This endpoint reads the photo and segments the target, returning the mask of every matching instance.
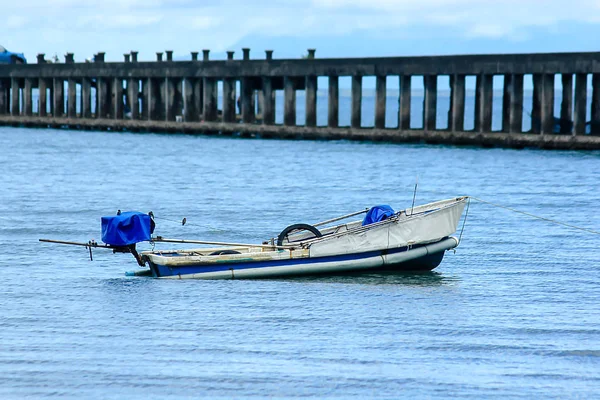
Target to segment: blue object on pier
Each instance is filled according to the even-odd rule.
[[[378,205],[370,208],[365,217],[362,223],[362,226],[368,225],[373,223],[382,221],[394,215],[394,210],[388,205]]]
[[[102,233],[102,241],[107,244],[115,246],[124,246],[150,240],[153,229],[150,215],[139,212],[123,212],[118,215],[105,217],[101,217]]]

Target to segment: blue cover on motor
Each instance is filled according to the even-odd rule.
[[[102,232],[102,241],[107,244],[117,246],[124,246],[150,240],[153,229],[150,215],[139,212],[123,212],[119,215],[111,216],[101,218]]]
[[[362,226],[368,225],[373,223],[382,221],[394,215],[394,210],[388,205],[379,205],[371,208],[367,213],[362,223]]]

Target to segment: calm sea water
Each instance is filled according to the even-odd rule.
[[[337,142],[259,140],[218,137],[0,128],[0,266],[4,275],[0,298],[0,399],[53,397],[118,399],[241,398],[289,398],[311,396],[317,398],[594,398],[600,391],[600,236],[551,224],[472,201],[461,246],[432,273],[423,275],[396,274],[250,281],[175,281],[125,277],[124,271],[137,269],[132,256],[97,250],[91,263],[84,248],[38,243],[38,237],[82,241],[100,238],[100,217],[121,210],[153,211],[157,217],[157,234],[170,237],[257,242],[278,234],[287,224],[313,222],[386,202],[398,210],[411,206],[415,177],[419,177],[418,203],[466,194],[551,218],[600,231],[600,153],[556,152]],[[188,222],[184,227],[176,222],[185,216]]]

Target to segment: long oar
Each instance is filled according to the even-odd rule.
[[[359,211],[349,214],[338,217],[324,221],[313,224],[314,227],[319,226],[345,219],[354,216],[364,213],[368,212],[370,208],[366,208],[363,210]]]
[[[256,247],[272,249],[275,248],[288,249],[292,249],[297,248],[297,246],[283,245],[267,245],[249,244],[239,243],[225,242],[207,241],[199,240],[177,239],[173,239],[163,238],[159,236],[151,239],[152,242],[182,243],[199,244],[203,244],[224,246],[245,247]]]
[[[58,240],[48,239],[39,239],[40,242],[44,242],[60,244],[72,245],[88,247],[101,248],[109,248],[111,249],[115,247],[113,246],[103,243],[99,243],[92,241],[86,243],[84,242],[75,242]]]

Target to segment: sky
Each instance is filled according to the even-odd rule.
[[[131,50],[139,51],[139,60],[154,60],[158,51],[173,50],[176,58],[189,58],[190,51],[211,50],[211,58],[224,59],[226,50],[235,50],[235,58],[241,58],[241,47],[251,47],[251,58],[264,58],[264,49],[274,50],[274,58],[297,58],[305,54],[307,48],[315,48],[317,57],[350,57],[574,51],[600,51],[600,0],[287,0],[201,0],[0,0],[3,19],[0,44],[12,51],[23,52],[30,62],[35,62],[36,53],[45,53],[48,59],[56,53],[61,59],[68,52],[75,53],[75,61],[82,61],[100,51],[106,52],[106,61],[119,61]]]

